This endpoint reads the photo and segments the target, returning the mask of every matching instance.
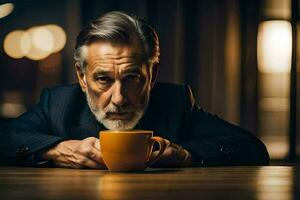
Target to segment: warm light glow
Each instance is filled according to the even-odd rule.
[[[30,35],[31,43],[31,47],[30,51],[26,54],[26,57],[33,60],[40,60],[45,58],[51,54],[52,53],[53,43],[53,38],[49,30],[48,30],[44,27],[33,27],[26,31]]]
[[[1,116],[12,118],[18,117],[21,114],[26,111],[26,109],[25,105],[18,103],[14,103],[4,102],[4,104],[3,102],[1,106],[0,104]]]
[[[49,30],[52,35],[52,36],[54,39],[54,45],[52,51],[53,53],[58,52],[65,46],[66,42],[66,35],[63,29],[59,26],[52,24],[48,25],[46,25],[45,28]]]
[[[288,21],[278,20],[273,20],[271,21],[267,21],[263,22],[259,25],[257,49],[258,65],[259,71],[263,73],[290,73],[291,67],[292,38],[292,30],[291,25]]]
[[[120,198],[129,199],[138,199],[137,197],[136,188],[133,186],[137,186],[135,184],[131,184],[130,179],[132,179],[132,177],[127,177],[121,174],[105,174],[104,176],[99,179],[99,185],[100,199],[122,199]]]
[[[263,2],[264,6],[263,11],[263,16],[264,16],[270,19],[284,19],[289,20],[291,17],[291,0],[267,0]]]
[[[24,57],[25,53],[28,53],[25,51],[28,51],[28,43],[26,43],[26,40],[25,31],[20,30],[16,30],[16,31],[11,32],[5,37],[4,42],[4,50],[9,57],[16,58],[16,59]]]
[[[286,136],[285,138],[281,136],[263,136],[259,139],[262,139],[267,148],[270,155],[271,159],[275,159],[279,160],[287,157],[289,150],[288,139]],[[288,120],[285,121],[288,122]]]
[[[51,33],[47,28],[43,27],[35,27],[28,30],[28,31],[31,35],[32,40],[32,44],[37,48],[43,51],[50,52],[52,52],[54,44],[54,39]]]
[[[11,3],[8,3],[0,5],[0,18],[6,17],[8,15],[13,11],[14,7],[15,6]]]
[[[265,98],[261,98],[259,102],[259,106],[260,110],[272,112],[285,112],[289,111],[289,100],[288,98],[276,97],[263,97]]]
[[[255,190],[256,198],[254,199],[261,200],[272,199],[272,200],[276,199],[289,200],[295,199],[295,197],[293,193],[295,185],[294,186],[295,175],[294,177],[295,172],[291,166],[273,166],[269,167],[262,167],[258,169],[257,174],[255,177],[256,179],[256,192]]]
[[[21,58],[25,56],[30,59],[35,60],[40,60],[45,58],[51,54],[58,52],[63,49],[66,43],[66,34],[62,28],[53,24],[48,25],[29,28],[27,31],[20,30],[14,31],[8,34],[5,39],[4,44],[4,49],[7,54],[8,55],[13,58]]]
[[[32,47],[28,53],[27,52],[26,57],[32,60],[41,60],[45,58],[50,55],[50,52],[44,51],[35,47],[36,46],[32,46]]]
[[[32,44],[31,45],[31,40],[30,35],[26,32],[25,31],[21,38],[20,43],[20,48],[21,50],[24,54],[25,55],[30,51]]]

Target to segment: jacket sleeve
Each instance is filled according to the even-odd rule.
[[[206,166],[229,165],[267,165],[269,162],[269,155],[265,146],[259,139],[249,132],[222,119],[205,111],[196,105],[190,88],[188,86],[185,88],[186,110],[186,126],[185,137],[181,138],[187,138],[180,144],[192,154],[194,165]]]
[[[40,164],[34,158],[35,154],[54,145],[65,139],[62,137],[56,136],[51,132],[50,111],[50,89],[44,89],[41,95],[40,100],[38,105],[32,109],[26,112],[19,117],[13,120],[8,124],[0,125],[0,134],[1,138],[0,147],[0,154],[2,162],[7,165],[34,166]]]

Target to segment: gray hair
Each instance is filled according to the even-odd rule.
[[[110,42],[114,44],[119,44],[130,45],[134,42],[137,41],[142,49],[144,58],[146,63],[151,65],[159,63],[159,40],[157,34],[153,28],[147,23],[143,20],[134,16],[129,15],[125,13],[117,11],[113,11],[105,14],[99,18],[93,21],[83,28],[77,37],[75,50],[74,57],[76,64],[80,66],[82,72],[85,72],[86,66],[87,50],[87,46],[93,42],[98,41],[106,41]]]

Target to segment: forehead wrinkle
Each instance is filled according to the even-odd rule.
[[[110,72],[127,73],[133,72],[140,71],[142,67],[142,65],[137,65],[134,63],[126,63],[126,65],[119,64],[111,65],[101,65],[97,64],[94,68],[93,73]]]
[[[129,66],[136,65],[140,65],[142,64],[142,60],[138,58],[134,57],[118,57],[116,58],[99,58],[94,60],[93,66],[102,66],[106,67],[121,66],[125,65],[124,67],[128,65]]]
[[[129,63],[133,63],[142,62],[143,58],[141,55],[122,56],[110,55],[102,55],[100,56],[96,59],[100,61],[99,62],[107,63],[120,64]]]
[[[139,67],[145,63],[144,60],[144,56],[139,50],[139,48],[130,47],[114,46],[110,44],[106,43],[94,43],[89,46],[90,51],[89,52],[89,65],[91,65],[92,71],[99,71],[97,70],[119,73],[125,71],[132,71],[131,67],[136,66],[134,67]]]
[[[97,66],[99,67],[95,67],[93,71],[92,72],[92,73],[96,73],[109,72],[114,72],[114,68],[107,66]]]

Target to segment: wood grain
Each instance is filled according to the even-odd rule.
[[[190,199],[235,199],[284,200],[297,199],[300,193],[299,186],[299,168],[291,166],[268,166],[264,167],[221,167],[199,168],[171,169],[149,169],[144,172],[138,173],[123,173],[109,172],[105,170],[84,170],[53,168],[10,168],[4,167],[0,168],[0,199],[73,199],[109,199],[113,200],[118,199]]]

